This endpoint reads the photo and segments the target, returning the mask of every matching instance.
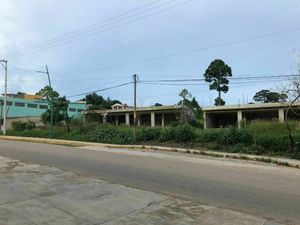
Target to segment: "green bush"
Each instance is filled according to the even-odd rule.
[[[134,142],[133,134],[131,130],[127,129],[122,129],[112,126],[103,126],[89,132],[85,135],[85,139],[86,141],[95,142],[105,143],[122,144],[133,144]]]
[[[195,139],[195,134],[193,129],[190,125],[186,124],[182,124],[184,125],[180,125],[170,128],[173,130],[176,143],[177,142],[184,142],[191,141],[194,137]]]
[[[277,136],[269,135],[265,134],[257,137],[256,144],[263,147],[264,149],[274,153],[287,152],[288,146],[288,141],[287,136]]]
[[[35,123],[31,121],[26,122],[20,121],[15,121],[13,122],[12,123],[12,127],[14,131],[18,131],[31,130],[35,128]]]
[[[161,132],[160,141],[162,142],[173,141],[175,139],[175,135],[174,128],[172,127],[167,127],[161,130]]]
[[[137,140],[140,141],[146,141],[159,140],[161,133],[161,129],[157,128],[142,128],[138,130],[137,135]]]
[[[219,134],[218,140],[219,144],[230,145],[239,144],[241,144],[239,143],[248,145],[251,144],[253,139],[251,134],[245,130],[240,130],[234,127],[228,129],[220,131]]]
[[[295,159],[299,159],[300,161],[300,142],[296,142],[294,148],[292,155],[292,158]]]

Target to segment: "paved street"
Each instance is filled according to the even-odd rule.
[[[229,210],[199,204],[170,197],[156,193],[127,187],[121,185],[109,183],[99,179],[86,177],[70,172],[51,167],[32,164],[26,164],[16,160],[0,157],[0,225],[30,225],[34,224],[53,225],[97,225],[101,224],[112,225],[138,225],[142,224],[153,225],[230,225],[234,224],[243,225],[257,225],[270,224],[265,219]]]
[[[184,155],[176,153],[161,153],[106,149],[98,149],[90,147],[80,148],[9,141],[0,140],[0,155],[25,162],[51,166],[93,177],[101,178],[111,182],[176,197],[206,205],[230,209],[287,224],[300,224],[300,173],[298,169],[294,169],[263,164],[229,160],[206,158],[193,155]]]

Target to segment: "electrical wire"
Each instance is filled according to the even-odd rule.
[[[110,87],[105,88],[91,91],[83,93],[73,95],[67,96],[67,98],[72,97],[76,97],[84,95],[86,95],[99,92],[108,90],[124,86],[134,83],[132,82],[126,82],[128,83],[124,83]]]
[[[125,22],[121,22],[116,24],[117,25],[109,24],[105,26],[109,26],[108,27],[102,30],[89,33],[85,34],[83,33],[79,34],[76,36],[67,38],[67,40],[59,41],[55,42],[52,44],[43,45],[38,47],[34,47],[27,49],[32,52],[27,52],[22,53],[22,52],[11,53],[10,55],[6,54],[5,56],[11,58],[13,58],[25,55],[29,53],[37,52],[45,50],[51,48],[67,44],[81,39],[84,38],[111,30],[115,28],[135,22],[152,16],[160,14],[164,12],[180,6],[188,3],[194,0],[188,0],[181,3],[156,11],[152,13],[129,20]],[[170,3],[178,0],[174,0],[167,2]],[[156,7],[151,8],[153,9],[161,7],[160,6]],[[26,51],[28,50],[23,50]]]

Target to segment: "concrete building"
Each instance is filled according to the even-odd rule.
[[[30,121],[35,122],[37,126],[42,125],[40,117],[48,108],[49,110],[49,105],[48,101],[44,100],[31,100],[23,98],[9,97],[7,99],[7,128],[10,129],[12,121]],[[71,117],[77,117],[81,116],[81,112],[85,109],[85,103],[69,103],[68,115]],[[3,97],[0,96],[0,126],[2,126],[3,112]]]
[[[250,104],[238,105],[220,106],[216,106],[203,108],[204,128],[216,128],[234,126],[241,126],[242,121],[249,122],[257,120],[276,120],[283,123],[285,119],[285,113],[289,103],[267,103],[263,104]],[[288,118],[293,119],[299,119],[299,114],[295,111],[299,111],[300,107],[300,104],[294,104],[293,109],[289,113]]]
[[[159,126],[163,127],[180,120],[182,111],[182,106],[178,105],[171,106],[167,106],[147,107],[137,107],[137,126],[150,126],[152,127]],[[97,114],[101,116],[102,120],[101,122],[104,124],[108,123],[117,125],[127,125],[129,126],[134,124],[134,118],[133,120],[134,110],[132,107],[129,107],[121,109],[99,110],[90,110],[84,111],[85,118],[90,114]]]

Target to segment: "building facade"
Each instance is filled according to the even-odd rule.
[[[286,112],[289,105],[289,103],[266,103],[264,104],[252,104],[221,106],[216,106],[203,108],[204,128],[220,128],[224,127],[235,126],[240,127],[242,122],[244,121],[248,123],[252,121],[263,120],[276,120],[282,123],[285,121]],[[299,120],[299,114],[300,104],[295,104],[292,108],[288,115],[288,119]]]
[[[11,127],[11,123],[18,120],[25,121],[29,120],[36,123],[37,126],[42,125],[40,118],[45,111],[50,108],[49,104],[47,100],[32,100],[23,98],[7,97],[7,108],[6,112],[7,118],[7,128],[10,129]],[[82,112],[85,108],[85,103],[69,103],[68,114],[71,117],[80,117]],[[0,111],[1,125],[2,127],[3,113],[3,97],[0,97]]]
[[[180,121],[182,113],[182,106],[178,105],[171,106],[167,106],[145,107],[137,107],[137,126],[150,126],[152,127],[159,126],[163,127],[175,122]],[[113,124],[117,126],[120,125],[125,125],[129,126],[134,125],[134,109],[131,107],[117,109],[113,109],[107,110],[88,110],[84,111],[84,118],[87,118],[89,114],[95,114],[99,115],[102,120],[101,123],[106,124]]]

